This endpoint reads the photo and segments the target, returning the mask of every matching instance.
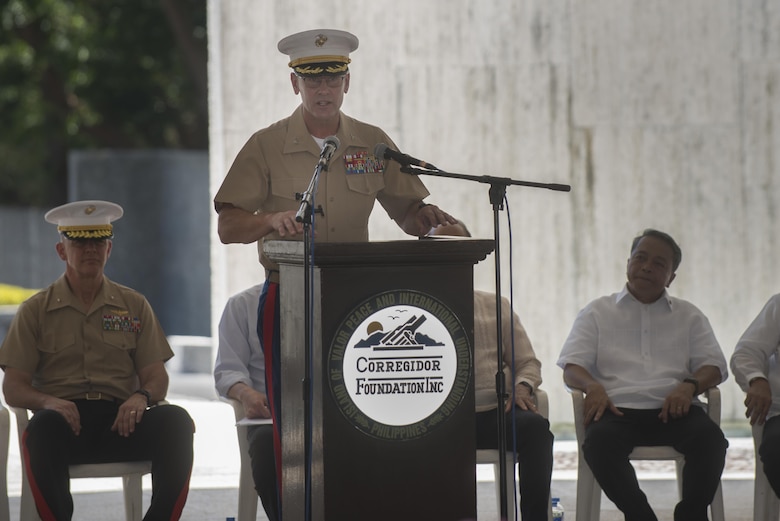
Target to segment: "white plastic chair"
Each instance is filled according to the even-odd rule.
[[[236,425],[236,429],[240,454],[240,472],[238,492],[238,510],[237,521],[255,521],[257,514],[258,496],[255,488],[252,474],[251,459],[249,453],[249,443],[247,437],[247,426],[241,425]],[[231,405],[233,409],[236,422],[245,417],[244,409],[240,401],[234,399],[222,397],[221,399]]]
[[[759,449],[762,441],[764,425],[752,425],[752,434],[754,442],[755,462],[754,495],[754,521],[777,521],[780,513],[780,502],[774,492],[769,483],[763,470],[763,464],[760,459],[759,454]]]
[[[125,521],[141,521],[143,516],[142,479],[143,474],[151,473],[151,461],[123,462],[94,464],[70,465],[69,470],[71,479],[82,478],[122,477],[123,481],[125,512]],[[34,500],[26,474],[25,466],[22,461],[22,490],[20,504],[20,521],[40,520],[36,509]],[[23,452],[22,443],[23,435],[29,421],[29,411],[24,408],[10,407],[16,416],[18,440],[21,452]]]
[[[578,390],[570,390],[573,402],[575,427],[578,446],[578,474],[577,483],[576,514],[577,520],[598,521],[600,517],[601,489],[586,462],[581,448],[585,438],[584,411],[584,394]],[[634,449],[628,457],[632,460],[673,460],[676,464],[678,495],[682,494],[682,471],[684,463],[684,456],[669,446],[641,446]],[[719,388],[715,387],[706,391],[708,415],[716,424],[720,425],[720,413],[721,409]],[[720,482],[710,508],[713,521],[725,521],[722,487]]]
[[[496,487],[496,498],[498,510],[500,513],[501,503],[501,492],[499,487],[500,481],[500,467],[499,462],[500,452],[496,449],[478,449],[476,452],[476,464],[489,464],[493,465],[494,471],[494,479]],[[515,486],[514,482],[515,470],[515,460],[510,450],[506,455],[506,492],[508,500],[508,521],[515,521]],[[545,391],[537,388],[534,393],[537,409],[542,416],[549,419],[549,406],[548,397]],[[548,514],[548,521],[552,521],[552,517],[551,502]],[[522,468],[518,471],[522,472]]]

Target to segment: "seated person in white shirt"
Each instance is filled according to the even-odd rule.
[[[216,389],[220,396],[229,397],[240,401],[248,418],[271,418],[266,392],[265,363],[257,331],[258,301],[263,285],[259,284],[232,296],[226,304],[218,328],[218,350],[214,371]],[[278,478],[274,461],[273,426],[269,424],[249,426],[247,435],[255,487],[270,521],[281,520],[277,488]]]
[[[746,416],[752,425],[763,425],[762,443],[759,448],[759,456],[763,464],[763,469],[769,483],[776,495],[780,498],[780,366],[778,366],[777,353],[780,346],[780,293],[770,298],[739,340],[730,361],[732,371],[737,382],[745,393]]]
[[[657,520],[639,484],[628,457],[635,446],[670,445],[685,456],[681,499],[674,509],[674,521],[707,521],[707,509],[717,489],[724,465],[728,443],[720,428],[707,415],[697,398],[700,393],[724,381],[728,374],[724,356],[706,316],[689,302],[670,296],[666,289],[673,281],[682,256],[680,248],[668,234],[650,228],[634,239],[627,263],[627,283],[621,292],[594,300],[579,312],[557,362],[562,369],[566,385],[584,392],[586,435],[582,448],[586,461],[604,492],[624,514],[627,521]]]

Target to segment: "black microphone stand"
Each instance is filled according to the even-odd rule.
[[[301,203],[295,219],[303,224],[304,260],[304,281],[305,333],[306,331],[304,374],[302,382],[302,389],[304,404],[304,465],[305,485],[304,489],[305,505],[305,521],[311,521],[311,477],[312,455],[312,382],[313,336],[312,326],[313,320],[313,299],[311,294],[313,259],[313,248],[310,243],[311,235],[311,227],[314,221],[313,214],[325,215],[321,206],[313,209],[315,195],[321,173],[328,170],[328,164],[324,161],[320,160],[316,166],[312,177],[306,191],[302,194],[296,192],[296,197]]]
[[[489,198],[493,211],[493,218],[495,262],[497,353],[497,371],[495,377],[497,408],[497,418],[499,462],[500,519],[507,519],[508,507],[506,468],[506,420],[504,412],[505,401],[508,397],[503,368],[503,351],[501,301],[500,252],[500,242],[498,212],[503,209],[503,203],[507,186],[514,185],[548,189],[558,191],[570,191],[571,186],[562,184],[529,182],[490,176],[477,176],[447,172],[437,169],[427,169],[405,164],[400,170],[405,173],[415,175],[428,175],[467,180],[489,184]]]

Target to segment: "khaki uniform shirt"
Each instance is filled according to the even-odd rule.
[[[497,404],[495,378],[497,366],[496,294],[474,290],[474,339],[476,412],[482,412],[496,408]],[[541,363],[536,356],[528,336],[518,317],[512,310],[508,299],[503,296],[501,301],[502,319],[502,350],[504,365],[505,380],[507,384],[507,392],[511,394],[511,384],[518,385],[522,382],[529,383],[535,390],[541,383]],[[514,334],[514,379],[511,373],[513,353],[512,348],[512,334]]]
[[[0,349],[0,366],[18,369],[33,374],[33,387],[44,393],[65,399],[84,398],[86,392],[97,393],[124,401],[138,388],[137,371],[153,362],[169,360],[173,353],[148,301],[138,292],[115,283],[104,277],[103,285],[90,310],[85,313],[82,304],[73,293],[63,275],[49,287],[33,296],[19,307]]]
[[[315,242],[364,242],[368,240],[368,221],[376,199],[390,216],[396,222],[402,221],[410,204],[425,198],[429,193],[418,177],[400,172],[400,166],[389,161],[384,165],[373,156],[373,149],[379,142],[395,147],[388,136],[380,129],[341,114],[338,136],[340,146],[330,163],[327,171],[320,174],[318,188],[314,201],[314,207],[322,206],[325,215],[316,214],[314,218]],[[303,108],[299,107],[291,116],[255,133],[238,154],[214,199],[217,212],[224,202],[251,212],[279,212],[299,209],[301,203],[296,200],[296,193],[305,193],[312,178],[320,153],[320,148],[306,128],[303,117]],[[277,266],[262,253],[262,241],[258,241],[258,251],[261,263],[267,270],[278,270]],[[274,232],[266,236],[264,240],[283,240]],[[288,240],[302,240],[299,236]]]

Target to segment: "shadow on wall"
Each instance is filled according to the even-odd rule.
[[[17,306],[0,306],[0,344],[7,333],[8,329],[17,309]]]
[[[203,151],[156,150],[120,151],[73,151],[69,158],[69,200],[102,199],[119,203],[124,209],[124,216],[114,223],[114,248],[106,272],[109,277],[144,294],[152,305],[167,335],[187,335],[210,336],[210,278],[209,227],[211,206],[208,188],[208,154]]]
[[[69,160],[68,202],[83,199],[101,199],[116,202],[124,207],[124,216],[114,223],[114,248],[105,272],[112,280],[140,291],[150,301],[167,335],[211,336],[209,234],[211,203],[208,191],[208,154],[202,151],[177,151],[160,150],[116,151],[72,151]],[[31,288],[45,288],[61,275],[64,268],[54,249],[58,237],[55,229],[42,218],[48,209],[3,207],[0,211],[0,242],[14,247],[0,247],[0,282]],[[12,316],[11,312],[0,314],[0,331],[4,335],[4,321]]]

